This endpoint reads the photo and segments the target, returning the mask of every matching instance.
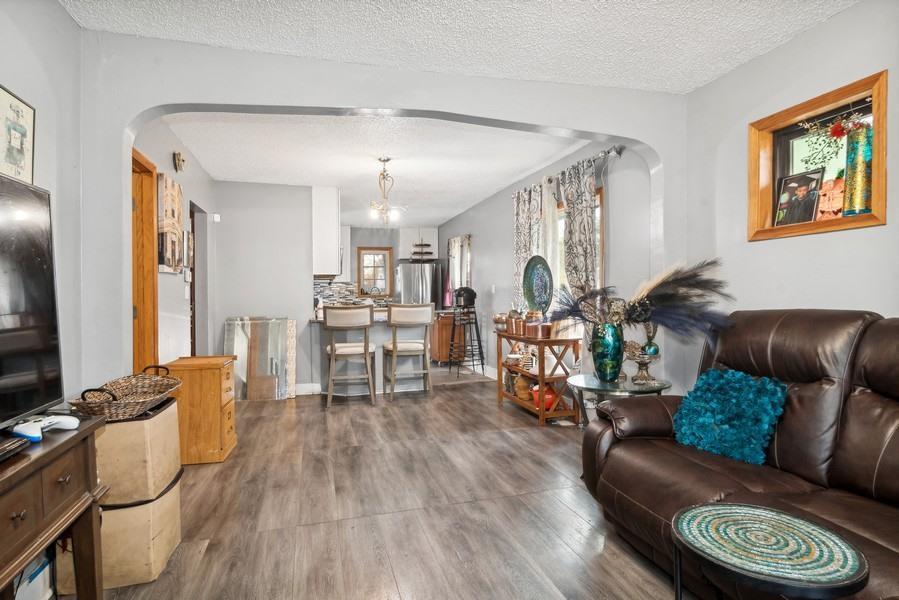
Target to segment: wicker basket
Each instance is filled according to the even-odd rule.
[[[141,415],[169,397],[182,383],[179,379],[168,376],[169,369],[163,366],[153,365],[145,368],[141,374],[127,376],[105,383],[102,387],[85,390],[81,395],[81,400],[71,401],[72,410],[85,416],[104,416],[109,422],[125,420]],[[156,369],[157,374],[153,375],[146,373],[150,369]],[[158,375],[159,370],[164,370],[166,375]]]

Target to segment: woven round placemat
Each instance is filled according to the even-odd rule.
[[[806,585],[836,585],[856,579],[868,571],[865,558],[840,536],[818,525],[782,512],[752,505],[721,503],[713,503],[696,506],[680,512],[675,518],[673,525],[680,539],[705,558],[751,575]]]

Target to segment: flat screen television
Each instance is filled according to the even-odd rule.
[[[0,175],[0,428],[6,427],[25,417],[45,410],[63,401],[63,394],[51,230],[50,197],[48,192],[7,177]]]

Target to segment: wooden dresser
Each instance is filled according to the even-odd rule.
[[[183,381],[181,387],[172,395],[178,399],[181,464],[223,462],[237,444],[235,423],[234,382],[233,364],[236,356],[215,356],[183,357],[167,364],[171,375]]]
[[[0,463],[0,598],[12,598],[10,584],[17,573],[69,528],[73,539],[75,573],[78,599],[99,600],[103,597],[99,507],[98,500],[107,490],[99,483],[96,466],[95,435],[104,423],[103,419],[91,418],[83,421],[77,430],[45,432],[43,441],[32,445],[18,454]]]

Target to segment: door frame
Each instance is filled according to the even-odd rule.
[[[133,369],[136,374],[149,365],[158,364],[158,278],[157,217],[157,168],[151,161],[136,149],[132,148],[132,292],[133,314]]]

